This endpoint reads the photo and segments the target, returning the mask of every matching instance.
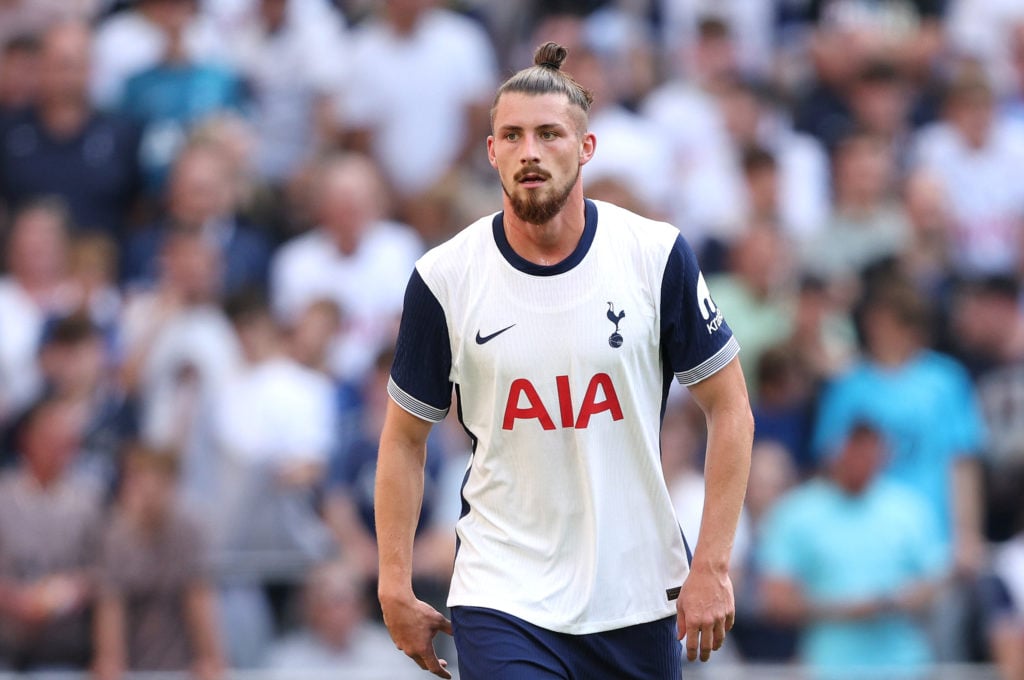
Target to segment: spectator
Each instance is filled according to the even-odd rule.
[[[230,470],[221,490],[220,510],[228,521],[225,550],[234,552],[247,561],[246,571],[258,573],[263,579],[294,582],[311,558],[323,558],[329,549],[325,544],[326,530],[317,516],[312,501],[312,491],[321,481],[329,456],[337,445],[334,388],[324,375],[303,366],[286,354],[284,340],[262,295],[242,294],[229,299],[225,307],[241,346],[244,366],[227,387],[223,398],[215,406],[215,429],[218,448]]]
[[[210,143],[193,143],[183,148],[173,164],[168,187],[166,215],[153,224],[133,235],[124,250],[123,280],[132,286],[152,285],[157,276],[159,254],[169,233],[179,231],[198,234],[215,249],[222,264],[222,278],[218,283],[218,291],[227,295],[249,288],[266,286],[271,246],[264,235],[238,217],[235,210],[238,197],[232,169],[223,151]]]
[[[82,419],[75,406],[61,399],[49,398],[38,401],[22,420],[19,440],[22,465],[0,477],[0,632],[3,648],[14,670],[21,672],[44,669],[82,670],[88,664],[90,648],[87,608],[93,599],[93,572],[98,554],[100,499],[94,488],[69,473],[78,451]]]
[[[41,384],[36,354],[44,321],[49,315],[62,309],[64,285],[66,280],[67,234],[67,213],[58,201],[33,201],[16,213],[5,243],[4,258],[8,273],[0,279],[0,353],[0,425],[8,422],[38,396]]]
[[[105,491],[113,490],[119,466],[118,456],[124,441],[136,434],[137,426],[134,406],[113,379],[105,340],[99,327],[86,315],[77,314],[50,320],[44,328],[39,351],[39,357],[46,393],[60,398],[76,408],[83,418],[80,449],[73,467]]]
[[[809,476],[817,467],[810,450],[810,442],[814,408],[814,386],[812,377],[795,347],[789,344],[781,344],[767,349],[761,353],[756,366],[756,381],[758,391],[753,411],[755,422],[755,442],[776,442],[790,457],[789,464],[804,477]]]
[[[383,170],[386,180],[404,205],[427,192],[453,171],[457,164],[474,156],[483,160],[484,147],[477,141],[486,136],[488,113],[496,77],[495,56],[483,28],[466,18],[439,6],[438,0],[392,0],[382,5],[380,16],[373,16],[353,30],[352,81],[342,106],[341,120],[354,149],[371,154]],[[407,141],[414,138],[418,140],[414,146]],[[420,134],[428,128],[430,135]]]
[[[802,243],[802,261],[804,269],[842,287],[851,288],[858,276],[869,264],[902,251],[909,239],[909,225],[893,190],[896,175],[892,148],[884,138],[864,130],[848,134],[835,148],[833,155],[834,183],[834,210],[823,228]]]
[[[731,144],[731,170],[735,184],[734,190],[748,206],[746,212],[750,216],[755,196],[743,196],[742,175],[744,149],[764,148],[776,162],[777,174],[773,198],[777,208],[768,218],[778,222],[787,235],[804,240],[823,229],[830,207],[828,162],[824,150],[818,141],[809,135],[795,131],[763,89],[740,81],[728,81],[718,88],[717,101]]]
[[[803,18],[812,28],[808,47],[814,71],[812,83],[799,96],[793,111],[797,128],[814,135],[828,148],[849,131],[853,115],[850,107],[851,85],[859,72],[871,63],[884,62],[892,64],[915,83],[925,82],[943,46],[941,3],[933,0],[900,0],[879,4],[865,0],[813,0],[802,5],[805,9]]]
[[[1024,597],[1024,525],[1020,522],[1024,515],[1018,504],[1018,531],[1012,538],[998,547],[993,558],[993,570],[986,604],[988,608],[987,639],[991,656],[1004,680],[1016,680],[1024,676]],[[1024,482],[1024,478],[1017,481]]]
[[[775,224],[752,224],[744,234],[740,235],[727,254],[728,266],[725,273],[709,277],[708,287],[715,289],[715,302],[730,311],[730,326],[744,350],[741,356],[741,363],[752,393],[757,394],[756,373],[757,363],[762,352],[788,337],[792,327],[794,270],[792,259],[787,256],[784,236],[780,234]]]
[[[757,663],[780,663],[793,661],[796,655],[797,627],[777,620],[766,608],[763,582],[765,578],[758,554],[764,528],[764,521],[782,496],[795,486],[798,480],[798,471],[793,465],[794,454],[777,441],[761,440],[755,442],[752,449],[750,482],[744,508],[750,530],[750,537],[744,550],[735,556],[733,570],[738,612],[737,621],[731,632],[743,661]]]
[[[67,306],[71,309],[83,313],[99,326],[108,344],[112,346],[116,343],[118,326],[122,304],[122,294],[117,285],[118,255],[118,243],[104,234],[93,232],[73,236],[70,243],[68,261]]]
[[[911,116],[914,103],[914,93],[912,85],[907,78],[894,64],[884,61],[873,61],[865,64],[856,74],[850,86],[849,106],[851,110],[850,131],[860,129],[885,139],[894,152],[897,166],[901,171],[906,169],[912,132],[911,127]]]
[[[672,155],[661,139],[659,129],[653,122],[629,110],[619,102],[609,76],[612,65],[609,58],[597,52],[585,49],[573,51],[572,70],[574,78],[593,93],[594,104],[590,112],[589,128],[601,141],[603,152],[587,165],[586,174],[588,182],[611,178],[621,181],[634,196],[638,197],[643,208],[640,213],[653,218],[668,218],[673,188],[671,184]]]
[[[903,250],[896,255],[897,268],[925,297],[948,304],[950,300],[952,281],[954,276],[953,259],[954,226],[949,197],[946,192],[942,180],[929,170],[921,169],[911,173],[903,184],[903,204],[910,229],[909,242]]]
[[[331,381],[335,391],[335,414],[337,418],[336,439],[342,449],[359,436],[363,429],[364,397],[361,383],[337,379],[332,372],[330,362],[332,345],[344,323],[341,313],[336,303],[327,299],[317,299],[308,304],[291,326],[286,329],[287,350],[290,357],[303,366],[324,376]],[[335,457],[339,451],[335,450],[331,455]]]
[[[982,463],[985,471],[987,535],[991,541],[1005,541],[1013,534],[1024,495],[1024,366],[1024,318],[1020,306],[1020,282],[1013,277],[993,276],[966,284],[953,304],[951,336],[956,340],[958,353],[975,377],[978,396],[988,435]]]
[[[323,563],[311,571],[305,587],[304,605],[305,623],[302,629],[276,642],[269,650],[267,662],[271,677],[288,677],[298,673],[320,672],[330,669],[350,678],[386,678],[396,680],[418,678],[423,673],[411,665],[394,646],[383,628],[367,619],[363,585],[354,572],[339,563]]]
[[[38,86],[39,41],[33,33],[9,38],[0,48],[0,118],[29,107],[34,103]]]
[[[327,299],[335,302],[341,310],[345,323],[332,351],[331,365],[335,375],[348,380],[359,380],[387,338],[393,337],[404,295],[405,283],[393,274],[402,267],[411,266],[422,251],[422,243],[409,228],[386,219],[383,187],[372,162],[362,156],[348,154],[329,158],[317,166],[313,203],[319,218],[319,226],[283,245],[273,257],[271,287],[275,312],[286,326],[314,299]]]
[[[162,247],[159,278],[153,288],[130,297],[125,305],[121,327],[124,359],[120,367],[125,387],[139,402],[140,436],[146,443],[179,451],[182,456],[182,491],[191,504],[209,503],[216,488],[214,462],[209,453],[212,442],[210,438],[212,406],[219,402],[230,378],[238,369],[241,361],[237,338],[219,305],[220,261],[217,252],[196,233],[174,232],[168,235]]]
[[[670,148],[673,158],[672,182],[677,188],[670,221],[680,227],[699,253],[702,239],[713,237],[729,241],[742,227],[742,206],[736,199],[730,142],[724,119],[711,94],[679,72],[674,77],[653,90],[642,102],[640,111],[659,126],[666,146]]]
[[[349,77],[350,58],[347,29],[339,15],[325,8],[316,14],[300,13],[286,0],[257,0],[252,6],[241,26],[233,29],[229,38],[233,62],[252,90],[252,113],[256,147],[255,163],[260,178],[278,187],[283,184],[319,149],[325,148],[335,138],[337,122],[334,109]]]
[[[223,37],[205,11],[199,11],[200,0],[129,0],[123,10],[108,17],[98,25],[93,53],[95,65],[90,84],[91,97],[97,106],[108,109],[118,107],[124,98],[124,86],[131,77],[157,65],[166,54],[174,27],[185,20],[184,44],[189,57],[204,61],[221,55],[223,50]]]
[[[116,236],[124,231],[137,198],[139,138],[137,129],[123,117],[93,109],[88,92],[91,38],[90,27],[76,23],[60,23],[48,29],[41,37],[36,101],[34,106],[0,123],[0,197],[12,207],[17,207],[34,198],[53,194],[65,200],[71,215],[71,225],[77,230],[97,230]]]
[[[284,340],[262,295],[240,294],[229,299],[225,307],[243,353],[242,368],[226,386],[222,398],[212,404],[214,448],[207,453],[215,457],[218,470],[212,489],[217,501],[209,506],[209,516],[216,526],[214,549],[224,591],[230,593],[225,606],[229,646],[233,656],[243,658],[245,665],[257,661],[245,651],[252,641],[240,639],[249,635],[238,619],[261,616],[266,629],[279,632],[289,625],[294,592],[310,565],[329,556],[334,548],[329,532],[318,512],[316,491],[320,486],[330,453],[338,446],[334,387],[326,376],[303,366],[286,354]],[[248,605],[238,605],[238,598],[244,598]]]
[[[374,582],[377,576],[378,558],[375,530],[374,501],[374,485],[377,463],[377,451],[388,401],[387,389],[394,352],[389,348],[380,353],[363,385],[364,405],[360,430],[332,456],[325,492],[325,515],[340,548],[342,560],[369,582]],[[413,568],[413,581],[419,594],[434,605],[444,607],[455,556],[454,522],[450,522],[445,510],[450,504],[443,494],[453,491],[442,484],[448,461],[440,432],[428,439],[423,498],[414,543],[417,556]]]
[[[760,554],[765,611],[782,622],[803,627],[799,646],[801,659],[826,677],[875,668],[896,677],[917,676],[933,658],[926,631],[913,617],[927,612],[945,567],[931,508],[908,489],[879,477],[886,456],[882,432],[860,420],[851,425],[823,463],[827,474],[784,495],[764,521]]]
[[[214,591],[210,582],[208,556],[200,526],[177,505],[175,491],[177,459],[176,455],[135,446],[126,457],[118,506],[105,532],[94,625],[95,655],[93,665],[96,677],[102,680],[117,680],[127,671],[184,671],[191,668],[199,680],[212,680],[222,675],[224,662],[221,652]]]
[[[126,82],[119,108],[143,127],[140,159],[145,187],[151,195],[159,195],[164,187],[168,171],[178,153],[186,143],[190,130],[218,112],[239,110],[244,102],[243,84],[233,71],[214,62],[195,58],[188,52],[186,32],[196,11],[194,0],[149,0],[158,4],[171,4],[162,27],[167,37],[166,49],[158,63],[131,76]]]
[[[1024,161],[1024,126],[1012,124],[996,112],[993,92],[981,76],[967,72],[955,78],[949,87],[945,102],[943,120],[921,131],[915,143],[915,156],[918,164],[938,176],[952,204],[954,265],[960,274],[1012,273],[1020,270],[1024,245],[1020,236],[1024,211],[1024,187],[1013,176]]]
[[[883,468],[883,477],[907,485],[924,498],[938,522],[937,541],[953,567],[957,579],[949,582],[941,594],[942,616],[932,617],[940,659],[965,659],[964,632],[967,588],[985,558],[981,511],[983,504],[978,457],[983,445],[982,421],[974,389],[964,368],[949,357],[926,349],[929,320],[927,303],[904,281],[884,279],[869,290],[862,306],[861,322],[866,354],[849,369],[835,378],[822,395],[813,444],[819,457],[824,457],[858,420],[866,420],[883,433],[891,452]]]
[[[760,78],[770,76],[773,62],[772,48],[774,40],[773,31],[774,9],[770,4],[707,0],[658,0],[655,4],[662,11],[661,35],[667,54],[674,54],[697,42],[697,37],[703,37],[704,41],[709,30],[718,33],[719,39],[734,40],[736,46],[728,49],[735,53],[728,56],[727,61],[732,69],[747,77]]]

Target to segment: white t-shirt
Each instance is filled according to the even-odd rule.
[[[698,89],[681,82],[671,82],[653,91],[645,100],[640,111],[661,128],[665,145],[671,150],[673,164],[672,183],[675,189],[673,193],[672,220],[690,235],[695,244],[709,236],[731,237],[743,226],[743,202],[737,200],[737,191],[743,191],[736,181],[731,141],[719,110],[711,98]]]
[[[581,635],[660,619],[675,613],[674,595],[688,571],[683,539],[662,474],[660,459],[660,418],[672,378],[690,386],[717,372],[737,354],[738,346],[712,299],[689,246],[673,226],[646,219],[607,203],[586,201],[586,229],[575,251],[561,263],[546,268],[521,259],[506,242],[501,213],[479,220],[419,260],[409,284],[388,392],[398,405],[427,421],[438,421],[447,414],[454,384],[460,420],[475,444],[462,494],[467,510],[456,525],[459,544],[448,604],[491,607],[554,631]]]
[[[446,10],[436,9],[424,13],[410,37],[397,36],[384,22],[373,21],[353,31],[352,82],[342,106],[342,124],[352,128],[371,128],[374,133],[374,156],[401,194],[414,194],[426,190],[447,173],[462,148],[465,138],[467,106],[476,103],[489,103],[494,91],[497,68],[489,38],[482,28],[471,20]]]
[[[397,273],[409,271],[423,251],[422,241],[410,228],[394,222],[380,222],[366,234],[355,252],[349,256],[342,255],[329,236],[321,230],[315,230],[294,239],[279,249],[272,262],[271,271],[274,311],[286,324],[294,321],[309,304],[320,299],[332,300],[340,306],[344,320],[343,329],[331,352],[331,364],[334,374],[344,378],[356,378],[367,369],[381,347],[393,338],[394,324],[401,310],[405,280]]]
[[[39,342],[44,320],[43,312],[18,283],[9,277],[2,277],[0,281],[0,422],[14,416],[31,402],[40,390],[42,380],[37,358]]]
[[[269,34],[254,15],[227,35],[232,64],[247,80],[252,90],[253,102],[252,120],[256,145],[255,162],[262,177],[277,180],[285,179],[314,152],[315,107],[319,97],[336,98],[342,91],[347,81],[350,62],[348,34],[340,15],[325,10],[321,15],[305,16],[291,12],[281,30]]]
[[[955,224],[953,253],[959,270],[975,273],[986,273],[1015,271],[1021,250],[1021,230],[1024,217],[1024,185],[1019,178],[1020,169],[1024,166],[1024,125],[996,118],[986,146],[978,150],[970,149],[954,128],[947,123],[935,123],[918,133],[915,144],[915,157],[917,164],[935,172],[944,185],[951,203]]]
[[[609,106],[591,114],[589,121],[589,130],[595,134],[600,150],[588,163],[582,172],[588,182],[607,177],[623,182],[637,198],[656,215],[669,216],[674,190],[672,179],[672,152],[660,133],[660,128],[647,119],[618,106]]]
[[[227,454],[252,462],[284,463],[306,461],[326,464],[328,456],[334,448],[336,435],[334,389],[328,377],[281,356],[243,370],[225,387],[225,397],[215,404],[217,412],[216,429],[219,442]]]

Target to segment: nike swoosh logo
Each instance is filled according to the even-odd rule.
[[[486,336],[483,336],[482,337],[478,329],[475,340],[478,345],[482,345],[515,326],[517,324],[513,324]]]

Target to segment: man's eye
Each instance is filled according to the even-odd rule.
[[[541,138],[545,140],[551,140],[556,138],[556,134],[551,131],[546,131],[541,133]]]
[[[505,135],[505,139],[508,141],[516,141],[518,138],[518,133],[512,132],[510,132]]]

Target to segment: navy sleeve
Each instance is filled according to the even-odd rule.
[[[424,282],[418,271],[414,270],[406,289],[402,314],[388,389],[390,395],[397,404],[414,415],[431,422],[438,422],[445,417],[450,407],[452,384],[449,379],[452,361],[450,343],[445,315],[440,303]]]
[[[676,239],[667,261],[662,281],[661,298],[661,347],[663,359],[681,384],[689,386],[704,380],[725,366],[739,352],[739,347],[721,312],[713,301],[692,249],[681,235]]]

